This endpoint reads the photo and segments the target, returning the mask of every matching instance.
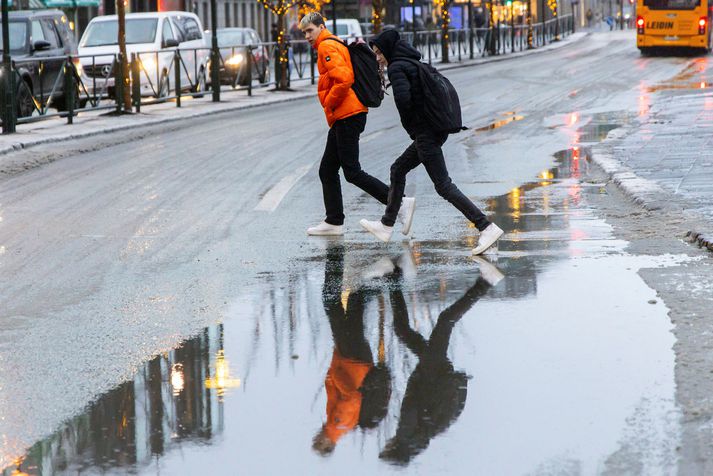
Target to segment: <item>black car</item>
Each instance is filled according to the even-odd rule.
[[[232,84],[247,85],[250,79],[257,79],[261,84],[269,81],[270,70],[269,65],[269,48],[263,45],[257,32],[250,28],[223,28],[216,31],[220,52],[222,59],[220,67],[220,84]],[[250,49],[252,53],[252,76],[248,75],[247,65],[248,61],[247,54]],[[210,34],[206,34],[208,41],[210,41]]]
[[[16,74],[15,78],[16,86],[15,92],[17,117],[30,117],[36,108],[49,105],[60,110],[66,110],[67,106],[64,83],[63,67],[68,55],[77,56],[77,47],[66,16],[61,10],[42,10],[40,11],[11,11],[8,18],[9,22],[10,51]],[[2,28],[0,24],[0,49],[2,46]],[[80,67],[76,59],[75,68]],[[74,90],[75,99],[78,93]]]

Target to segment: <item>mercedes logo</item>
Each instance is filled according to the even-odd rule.
[[[108,78],[111,74],[112,70],[112,66],[110,65],[103,65],[101,69],[101,73],[103,77]]]

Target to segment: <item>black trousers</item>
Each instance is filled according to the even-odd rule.
[[[339,169],[342,168],[346,181],[355,185],[382,203],[387,204],[389,189],[387,185],[362,170],[359,161],[359,136],[365,129],[367,113],[361,113],[335,122],[329,131],[326,146],[319,170],[319,175],[322,185],[326,216],[325,222],[334,225],[342,225],[344,221],[343,205]]]
[[[448,138],[448,133],[436,133],[425,129],[416,133],[414,141],[394,163],[391,168],[390,180],[391,180],[386,211],[381,220],[385,226],[394,226],[401,205],[406,183],[406,175],[422,163],[435,187],[437,193],[453,205],[482,232],[490,223],[480,209],[458,189],[449,176],[441,148]]]

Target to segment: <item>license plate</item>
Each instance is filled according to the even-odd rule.
[[[679,37],[677,36],[665,36],[664,39],[666,41],[678,41],[679,39]]]

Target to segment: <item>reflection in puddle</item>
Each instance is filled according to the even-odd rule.
[[[506,117],[503,119],[494,122],[485,126],[475,129],[476,132],[484,132],[500,128],[510,123],[525,119],[523,115],[518,115],[514,112],[509,112],[504,114]]]
[[[226,387],[221,387],[220,372],[220,356],[222,352],[222,326],[217,326],[192,339],[185,341],[180,347],[145,364],[132,381],[120,385],[89,406],[85,413],[67,422],[61,430],[30,448],[25,457],[3,473],[8,476],[19,470],[30,474],[43,474],[101,472],[112,469],[128,473],[132,468],[145,466],[164,453],[187,443],[208,443],[223,431],[223,417],[222,402],[217,397],[224,394]],[[204,383],[216,379],[216,385],[209,386]]]
[[[494,474],[561,473],[576,466],[583,475],[599,472],[622,451],[636,451],[642,474],[665,472],[675,458],[678,413],[674,401],[672,336],[665,306],[648,304],[656,296],[637,275],[637,268],[674,263],[625,255],[625,243],[614,238],[611,227],[597,216],[587,199],[602,192],[601,184],[587,182],[590,150],[577,145],[556,154],[556,167],[540,172],[534,181],[485,202],[507,234],[489,261],[462,253],[462,244],[448,240],[405,243],[402,249],[357,245],[341,240],[324,242],[324,248],[284,273],[267,274],[239,297],[224,324],[209,328],[180,347],[145,364],[134,378],[101,397],[50,437],[32,447],[18,466],[5,470],[7,476],[16,468],[29,474],[86,473],[189,474],[291,474],[338,473],[348,467],[361,474],[398,473],[406,465],[425,474]],[[634,436],[637,448],[627,449]]]
[[[680,73],[669,80],[653,86],[647,87],[646,92],[653,93],[662,91],[675,90],[709,89],[712,85],[705,80],[706,61],[703,57],[691,63]]]

